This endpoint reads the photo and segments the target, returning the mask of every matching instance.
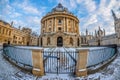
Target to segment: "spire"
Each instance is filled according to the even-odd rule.
[[[99,30],[101,30],[100,26],[99,25]]]
[[[21,28],[21,26],[19,26],[19,31]]]
[[[105,35],[105,29],[103,29],[104,33],[104,37]]]
[[[95,29],[95,37],[97,37],[97,33]]]
[[[92,31],[92,33],[92,39],[94,36]]]
[[[88,35],[88,30],[86,28],[86,35]]]
[[[11,23],[11,27],[13,27],[13,20]]]
[[[115,19],[113,20],[117,20],[117,19],[116,15],[113,10],[111,10],[113,18]]]

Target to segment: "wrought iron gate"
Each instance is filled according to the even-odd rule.
[[[45,73],[53,73],[57,74],[68,73],[72,73],[72,75],[75,71],[76,65],[77,56],[77,52],[72,52],[74,51],[70,52],[64,52],[58,51],[52,52],[48,51],[50,52],[47,51],[45,52],[44,53],[44,63]]]

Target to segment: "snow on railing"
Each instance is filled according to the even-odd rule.
[[[118,46],[117,49],[120,54],[120,46]]]
[[[115,49],[116,48],[109,47],[98,47],[100,48],[90,49],[89,50],[87,61],[87,67],[93,66],[103,62],[109,59],[114,56],[115,52],[116,54]]]
[[[3,49],[5,56],[6,56],[15,61],[18,63],[28,66],[32,67],[32,50],[30,49],[23,48],[11,46],[8,46]]]

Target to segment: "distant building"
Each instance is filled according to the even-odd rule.
[[[88,41],[89,45],[102,45],[102,41],[101,43],[103,37],[105,37],[105,30],[104,29],[102,30],[99,25],[98,30],[97,32],[96,29],[93,37],[93,38]]]
[[[95,30],[95,37],[93,39],[89,40],[89,45],[99,45],[97,46],[102,45],[108,45],[115,44],[120,45],[120,18],[117,18],[113,10],[112,11],[112,15],[114,19],[114,23],[115,33],[110,35],[105,35],[105,30],[101,31],[100,28],[98,33],[97,34]]]
[[[38,36],[33,36],[32,34],[32,30],[28,28],[23,27],[21,30],[20,27],[18,28],[13,27],[13,22],[11,22],[11,24],[8,23],[2,20],[0,20],[0,44],[3,45],[1,44],[6,43],[16,45],[38,45]]]
[[[38,46],[39,44],[39,38],[37,37],[39,37],[36,33],[32,33],[30,36],[30,45],[33,46]]]
[[[63,5],[59,3],[56,7],[52,9],[52,11],[46,14],[41,20],[41,33],[39,39],[39,45],[45,47],[58,47],[56,46],[60,47],[62,46],[65,47],[79,47],[80,45],[80,41],[79,26],[79,19],[70,12],[69,12],[67,8],[62,6]]]
[[[86,30],[86,34],[81,34],[80,38],[81,36],[81,45],[82,47],[87,46],[89,46],[88,41],[92,39],[93,37],[93,35],[91,33],[90,35],[87,29]]]

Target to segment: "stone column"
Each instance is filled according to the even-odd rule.
[[[4,28],[4,35],[6,35],[6,28]]]
[[[67,17],[66,20],[66,33],[67,31],[67,25],[68,27],[67,22]]]
[[[83,49],[85,50],[79,50],[77,63],[76,68],[76,76],[79,77],[83,76],[87,76],[87,67],[86,69],[87,65],[87,59],[88,53],[88,49]]]
[[[44,51],[39,49],[35,49],[33,50],[32,51],[32,63],[33,61],[32,65],[33,63],[33,68],[32,73],[37,76],[43,76],[44,75],[44,71],[43,60],[43,55],[42,51]]]
[[[46,23],[46,19],[45,22],[45,33],[47,31],[46,28],[47,28]]]
[[[77,32],[79,35],[79,22],[77,22]]]
[[[43,32],[43,23],[41,23],[41,30],[40,28],[42,34]]]
[[[52,32],[54,32],[54,16],[52,19]]]
[[[65,32],[65,16],[63,19],[63,32]]]
[[[48,32],[48,30],[47,19],[46,20],[46,32]]]
[[[72,27],[71,25],[72,29],[72,33],[73,33],[74,25],[74,20],[72,18]]]
[[[73,30],[73,33],[75,33],[75,19],[73,22],[73,28],[74,26]]]
[[[54,26],[55,33],[56,31],[56,16],[55,18],[55,22],[54,20],[55,24],[55,28]]]

